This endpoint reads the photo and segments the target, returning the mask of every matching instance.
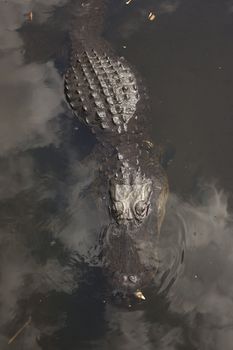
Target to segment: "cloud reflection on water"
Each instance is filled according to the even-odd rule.
[[[184,272],[176,281],[168,293],[169,310],[163,309],[164,314],[156,314],[155,306],[148,301],[151,312],[149,318],[147,309],[138,311],[122,311],[109,307],[106,313],[109,329],[103,340],[99,342],[99,349],[109,348],[109,341],[113,343],[112,348],[139,349],[155,349],[155,344],[159,350],[177,349],[182,344],[186,344],[188,336],[192,345],[207,350],[232,349],[233,337],[233,303],[232,296],[233,288],[232,271],[233,267],[232,238],[233,227],[231,214],[228,212],[226,195],[214,187],[209,187],[201,198],[202,202],[187,203],[175,196],[171,196],[171,206],[167,214],[174,221],[173,230],[178,230],[177,217],[181,218],[182,226],[185,230],[186,246]],[[32,63],[25,66],[23,56],[23,43],[17,30],[25,20],[24,13],[30,10],[38,12],[38,18],[40,22],[47,20],[53,5],[62,5],[65,1],[60,0],[46,1],[30,1],[25,5],[18,1],[0,3],[0,44],[1,48],[0,67],[1,80],[0,109],[0,156],[6,156],[12,151],[20,151],[46,145],[56,141],[56,131],[48,123],[62,111],[63,88],[61,79],[51,61],[43,65]],[[24,237],[12,225],[6,228],[3,224],[1,228],[0,243],[1,248],[0,267],[0,294],[1,302],[0,327],[9,322],[18,314],[18,301],[30,297],[34,292],[48,293],[52,291],[71,293],[76,286],[73,269],[62,265],[52,257],[43,264],[37,263],[29,248],[24,245]],[[79,249],[84,256],[92,242],[92,231],[96,226],[97,218],[90,222],[90,202],[80,204],[80,189],[94,178],[84,169],[83,175],[85,180],[71,189],[69,208],[71,221],[57,236],[71,253]],[[22,191],[32,189],[36,182],[34,160],[26,154],[6,163],[0,177],[0,199],[12,199]],[[14,345],[15,350],[19,345],[26,349],[40,349],[35,338],[41,333],[34,323],[20,337]],[[173,13],[179,6],[179,2],[165,2],[160,5],[160,13]],[[176,239],[165,232],[160,241],[164,247],[174,248],[171,244]],[[138,23],[133,23],[132,28],[122,28],[126,37],[138,29]],[[0,336],[0,344],[2,349],[6,348],[7,337]],[[28,277],[31,281],[30,287],[25,288]],[[170,315],[178,325],[171,323]],[[48,332],[46,325],[41,331]],[[146,12],[142,12],[144,22]]]
[[[56,138],[56,130],[50,126],[49,122],[60,113],[63,111],[61,103],[63,99],[63,83],[52,62],[47,62],[45,65],[33,63],[25,65],[23,53],[24,47],[20,35],[17,31],[25,20],[24,14],[25,6],[20,2],[0,2],[0,30],[1,34],[0,39],[1,54],[0,61],[0,73],[1,77],[0,90],[0,155],[2,156],[7,152],[18,149],[22,149],[40,146],[54,142]],[[30,6],[38,5],[38,2],[32,2]],[[47,5],[47,10],[52,5]]]
[[[232,243],[233,221],[227,205],[227,197],[223,191],[217,190],[215,186],[202,186],[198,199],[187,202],[172,194],[167,212],[167,216],[161,237],[161,246],[162,250],[171,252],[177,250],[177,232],[184,229],[186,243],[184,269],[170,289],[168,288],[164,296],[147,301],[148,305],[139,310],[123,310],[107,305],[105,318],[109,328],[103,339],[96,341],[96,349],[108,349],[110,344],[112,349],[153,349],[155,345],[160,349],[165,350],[177,349],[182,345],[187,345],[187,336],[190,344],[209,350],[219,350],[223,346],[227,349],[231,349],[232,339],[233,308],[232,295],[233,286],[232,277],[233,260],[232,255]],[[1,280],[0,287],[2,303],[0,325],[10,321],[18,313],[18,301],[39,291],[45,293],[52,291],[71,293],[77,286],[73,268],[61,266],[55,259],[48,259],[46,263],[41,265],[36,262],[28,249],[24,244],[23,236],[18,235],[2,230],[0,244],[5,253],[1,257]],[[70,199],[68,211],[70,215],[67,224],[55,239],[61,239],[72,256],[77,252],[85,255],[93,242],[93,229],[99,218],[94,219],[93,214],[95,210],[91,203],[90,198],[86,198],[82,192],[93,179],[93,173],[88,166],[81,167],[77,166],[73,171],[79,181],[70,187]],[[29,328],[19,341],[35,340]],[[163,267],[165,271],[169,268],[173,258],[171,254]],[[30,287],[25,290],[25,281],[30,277],[31,282]],[[39,332],[48,333],[47,326],[41,326]],[[164,302],[163,298],[168,301],[170,307],[159,305]],[[174,269],[168,279],[173,278]],[[90,220],[90,208],[92,211]]]
[[[229,213],[226,194],[213,185],[202,188],[202,193],[201,202],[186,203],[176,198],[175,203],[176,209],[184,224],[186,241],[186,252],[185,267],[183,275],[172,288],[169,293],[170,307],[170,311],[187,317],[188,326],[190,327],[190,335],[194,334],[195,341],[199,348],[209,349],[222,349],[224,334],[227,334],[228,341],[224,342],[224,349],[231,349],[233,340],[233,302],[232,298],[233,284],[232,274],[233,264],[232,254],[233,240],[233,226],[232,215]]]
[[[232,298],[233,284],[232,274],[233,264],[232,252],[233,240],[233,221],[227,205],[227,196],[222,190],[218,190],[214,185],[205,185],[200,188],[199,198],[189,202],[185,201],[173,194],[171,195],[167,215],[167,220],[161,238],[162,249],[172,249],[171,245],[177,230],[185,230],[186,245],[185,256],[185,262],[183,272],[161,298],[156,296],[154,300],[149,300],[147,306],[141,310],[120,310],[112,306],[107,306],[106,317],[108,321],[109,331],[104,339],[98,343],[97,349],[108,349],[110,344],[112,349],[147,349],[174,350],[184,346],[188,348],[194,348],[210,350],[231,349],[233,340],[233,302]]]
[[[0,240],[0,277],[0,325],[1,331],[9,323],[13,322],[18,313],[20,300],[29,299],[33,293],[47,293],[55,290],[70,293],[75,283],[74,275],[69,268],[61,265],[57,260],[51,257],[44,264],[38,263],[29,248],[25,244],[25,238],[28,216],[15,219],[15,212],[6,208],[16,208],[20,212],[22,204],[17,207],[17,196],[25,190],[25,199],[38,180],[33,156],[24,152],[33,148],[45,146],[58,141],[56,126],[50,122],[63,111],[62,103],[63,99],[63,82],[55,68],[53,61],[42,64],[33,63],[29,64],[24,64],[24,44],[18,31],[27,19],[24,14],[29,11],[37,12],[37,22],[43,22],[48,19],[54,6],[64,4],[64,0],[42,1],[13,1],[1,1],[0,6],[0,73],[1,77],[0,88],[0,154],[1,160],[0,189],[1,217]],[[25,330],[21,339],[12,344],[12,348],[40,349],[35,338],[41,332],[32,325]],[[1,350],[9,347],[6,336],[1,336],[0,341]],[[19,324],[18,329],[23,325]],[[32,210],[31,215],[35,215]]]

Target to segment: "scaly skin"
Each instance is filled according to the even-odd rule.
[[[93,41],[93,37],[83,37],[74,49],[71,65],[65,77],[65,93],[69,104],[77,117],[92,129],[103,148],[103,154],[108,155],[108,158],[104,157],[101,166],[100,176],[106,185],[106,204],[109,208],[110,217],[112,222],[101,237],[103,268],[112,292],[125,297],[131,295],[149,285],[154,278],[158,263],[157,251],[158,237],[165,212],[165,208],[168,194],[168,185],[167,178],[152,143],[148,138],[147,124],[143,115],[144,93],[140,87],[139,80],[127,62],[122,58],[117,57],[106,42],[99,38]]]

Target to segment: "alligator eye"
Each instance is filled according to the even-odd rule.
[[[135,211],[138,216],[144,216],[148,213],[147,212],[149,205],[144,201],[140,201],[136,203],[135,207]]]
[[[138,279],[139,278],[135,275],[132,275],[128,276],[129,281],[135,284],[137,283]]]
[[[117,201],[113,203],[113,210],[116,214],[121,215],[124,211],[124,206],[122,202],[118,201]]]

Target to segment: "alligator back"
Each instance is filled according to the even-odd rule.
[[[125,61],[125,60],[114,55],[107,55],[104,51],[96,49],[87,49],[81,52],[76,52],[73,57],[71,66],[65,77],[65,92],[69,103],[73,110],[80,120],[92,127],[92,129],[101,128],[113,132],[121,133],[127,130],[127,125],[132,118],[137,118],[136,113],[136,109],[139,99],[139,95],[136,77],[132,70]]]

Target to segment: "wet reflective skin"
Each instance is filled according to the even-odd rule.
[[[143,183],[136,183],[131,185],[123,184],[124,185],[117,184],[111,187],[111,197],[112,201],[111,206],[112,213],[116,219],[118,223],[126,222],[133,220],[139,224],[149,215],[150,205],[150,198],[152,190],[152,185],[150,181]]]
[[[133,169],[127,171],[138,174],[136,176],[132,176],[132,180],[127,176],[120,181],[115,177],[110,181],[110,210],[111,214],[118,224],[129,225],[131,228],[139,226],[146,220],[152,211],[157,212],[157,224],[158,228],[155,234],[159,234],[160,229],[164,218],[169,189],[166,176],[164,172],[158,173],[158,178],[154,178],[153,173],[151,179],[141,175],[141,171],[137,172]]]

